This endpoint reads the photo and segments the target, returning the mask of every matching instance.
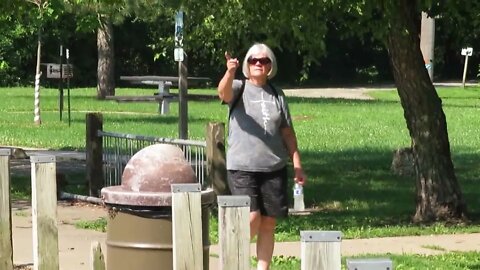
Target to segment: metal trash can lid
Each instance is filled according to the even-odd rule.
[[[122,185],[107,187],[101,190],[102,197],[105,203],[125,205],[150,206],[166,206],[171,205],[171,189],[170,185],[176,183],[197,183],[195,174],[191,166],[185,159],[182,150],[176,146],[168,144],[156,144],[144,148],[135,154],[128,162],[124,170],[122,177]]]

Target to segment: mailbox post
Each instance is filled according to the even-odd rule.
[[[467,74],[468,59],[473,53],[473,48],[469,47],[465,48],[462,48],[461,53],[461,54],[465,56],[465,60],[463,76],[462,82],[463,88],[465,88],[466,72]]]

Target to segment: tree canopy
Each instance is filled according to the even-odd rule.
[[[144,1],[110,0],[106,1],[82,0],[55,1],[50,1],[50,8],[57,13],[53,20],[45,21],[45,31],[43,36],[45,61],[54,61],[60,42],[70,48],[78,77],[71,83],[82,85],[92,85],[96,77],[93,67],[96,63],[95,34],[98,24],[97,12],[110,15],[114,24],[116,65],[117,74],[146,73],[168,74],[176,70],[173,55],[174,13],[181,7],[185,12],[185,48],[189,55],[191,73],[216,78],[214,74],[221,74],[223,51],[228,50],[239,56],[254,42],[264,42],[270,45],[278,55],[281,66],[288,63],[289,69],[281,69],[277,80],[289,85],[308,84],[325,84],[351,82],[375,82],[392,80],[383,39],[391,10],[389,1],[372,2],[366,1],[232,1]],[[436,73],[439,78],[447,79],[460,78],[463,60],[459,53],[461,47],[478,43],[479,33],[478,3],[474,1],[459,3],[436,1],[418,1],[418,10],[426,10],[436,17],[437,32],[436,37]],[[3,38],[0,53],[1,69],[7,76],[2,76],[0,84],[7,85],[32,83],[32,79],[26,70],[31,70],[34,59],[35,21],[34,5],[24,0],[20,1],[6,0],[0,4],[2,26],[0,30]],[[470,59],[470,66],[477,66],[480,58],[475,54]],[[476,75],[476,70],[469,68],[469,79]]]

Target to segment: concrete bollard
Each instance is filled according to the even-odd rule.
[[[393,270],[393,265],[391,260],[387,258],[374,258],[370,259],[347,259],[346,264],[347,262],[347,269],[350,270]]]

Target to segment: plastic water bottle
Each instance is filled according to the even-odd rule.
[[[303,186],[297,183],[295,183],[293,191],[294,205],[294,207],[293,207],[295,211],[304,211],[305,209],[304,201]]]

